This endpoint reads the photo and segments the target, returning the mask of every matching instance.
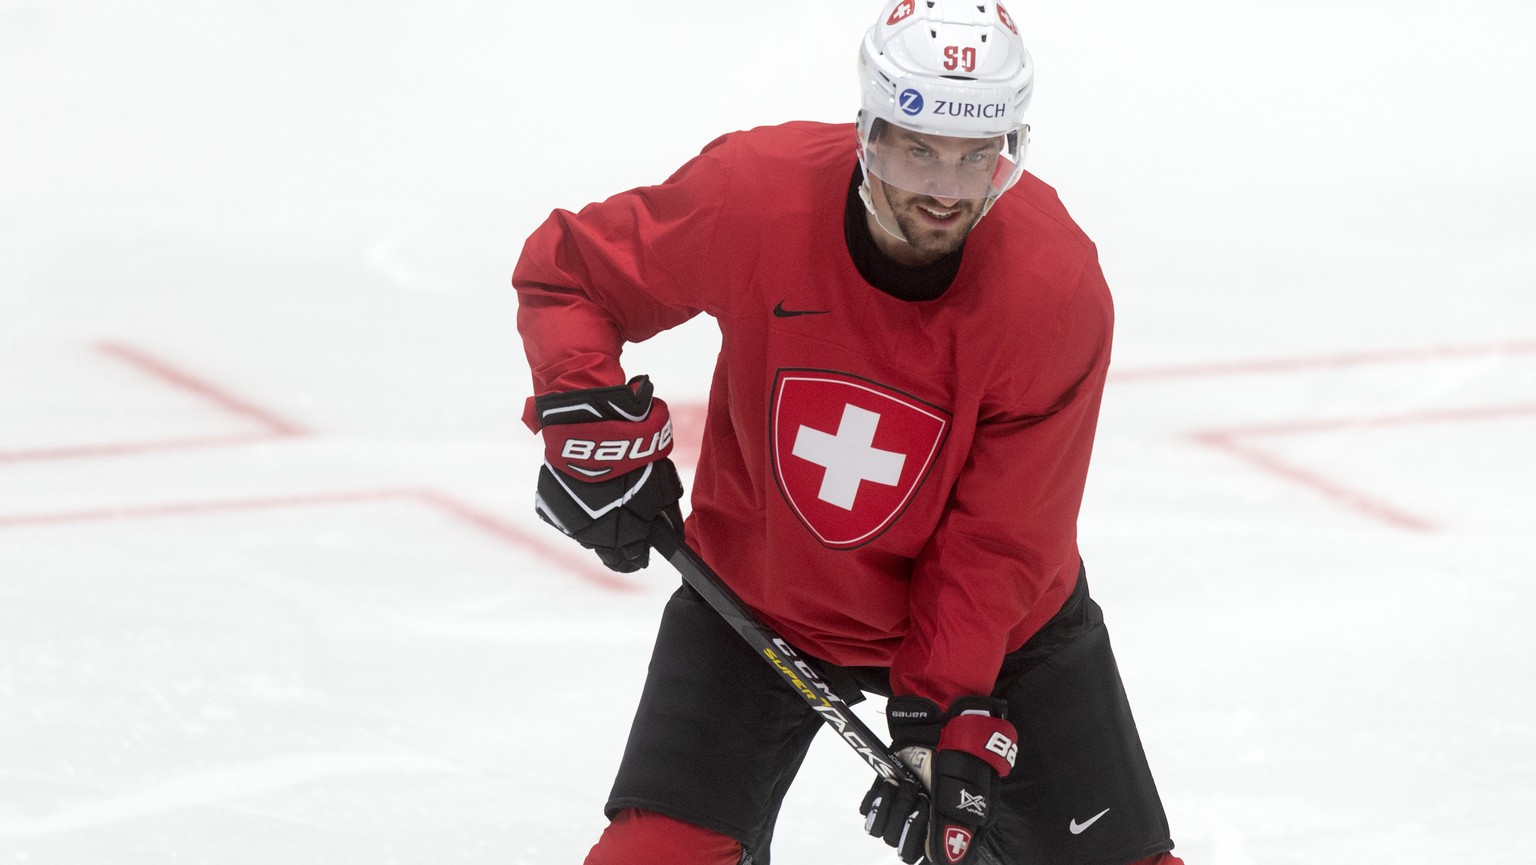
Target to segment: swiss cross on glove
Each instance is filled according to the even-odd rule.
[[[681,517],[677,504],[684,490],[675,468],[667,456],[672,446],[672,426],[665,402],[654,398],[649,378],[640,375],[625,385],[538,395],[534,401],[545,444],[545,462],[540,471],[535,506],[540,517],[598,554],[607,568],[627,574],[648,565],[648,534],[652,521],[665,517],[681,528]]]
[[[944,712],[932,700],[911,696],[897,696],[888,701],[887,716],[894,751],[917,775],[923,786],[878,779],[865,798],[859,812],[866,817],[865,830],[895,848],[904,862],[955,865],[968,861],[987,828],[993,824],[1003,778],[1011,771],[1017,755],[1017,734],[1013,725],[1004,718],[1004,702],[984,697],[963,697]]]

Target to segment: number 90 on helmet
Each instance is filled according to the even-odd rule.
[[[858,66],[863,92],[858,126],[860,159],[866,173],[901,189],[942,198],[996,198],[1015,183],[1022,172],[1029,131],[1022,118],[1032,96],[1034,66],[1011,17],[1002,5],[988,0],[889,0],[861,43]],[[926,137],[977,140],[976,148],[946,148],[944,155],[920,145]],[[891,134],[890,125],[917,135]]]

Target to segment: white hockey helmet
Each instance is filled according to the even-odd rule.
[[[1034,67],[1013,20],[1002,5],[991,0],[889,0],[862,42],[858,64],[863,93],[859,124],[859,155],[865,171],[898,188],[943,197],[995,199],[1019,179],[1029,135],[1023,116],[1032,96]],[[961,165],[925,164],[910,148],[880,147],[885,123],[918,133],[979,140],[977,154]]]

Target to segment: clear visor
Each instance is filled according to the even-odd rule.
[[[886,184],[906,191],[944,199],[991,199],[1000,195],[1019,178],[1028,138],[1028,127],[1003,135],[986,138],[955,137],[915,131],[876,120],[861,135],[863,162],[866,171]]]

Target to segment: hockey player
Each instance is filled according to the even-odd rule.
[[[1076,544],[1076,524],[1110,351],[1113,307],[1093,246],[1047,186],[1023,170],[1033,64],[1006,9],[990,0],[889,0],[861,44],[862,109],[853,125],[794,123],[722,136],[660,186],[630,190],[576,212],[556,211],[528,240],[513,277],[534,389],[524,420],[545,439],[537,512],[621,573],[646,567],[649,524],[677,518],[682,486],[670,461],[671,419],[648,379],[621,369],[620,350],[706,312],[722,332],[685,535],[748,605],[801,652],[820,660],[847,699],[883,693],[892,744],[922,783],[876,782],[860,805],[864,827],[910,862],[1022,865],[1177,865],[1167,824]],[[606,809],[611,822],[586,859],[588,865],[767,864],[777,812],[821,720],[687,585],[667,602],[640,704]]]

